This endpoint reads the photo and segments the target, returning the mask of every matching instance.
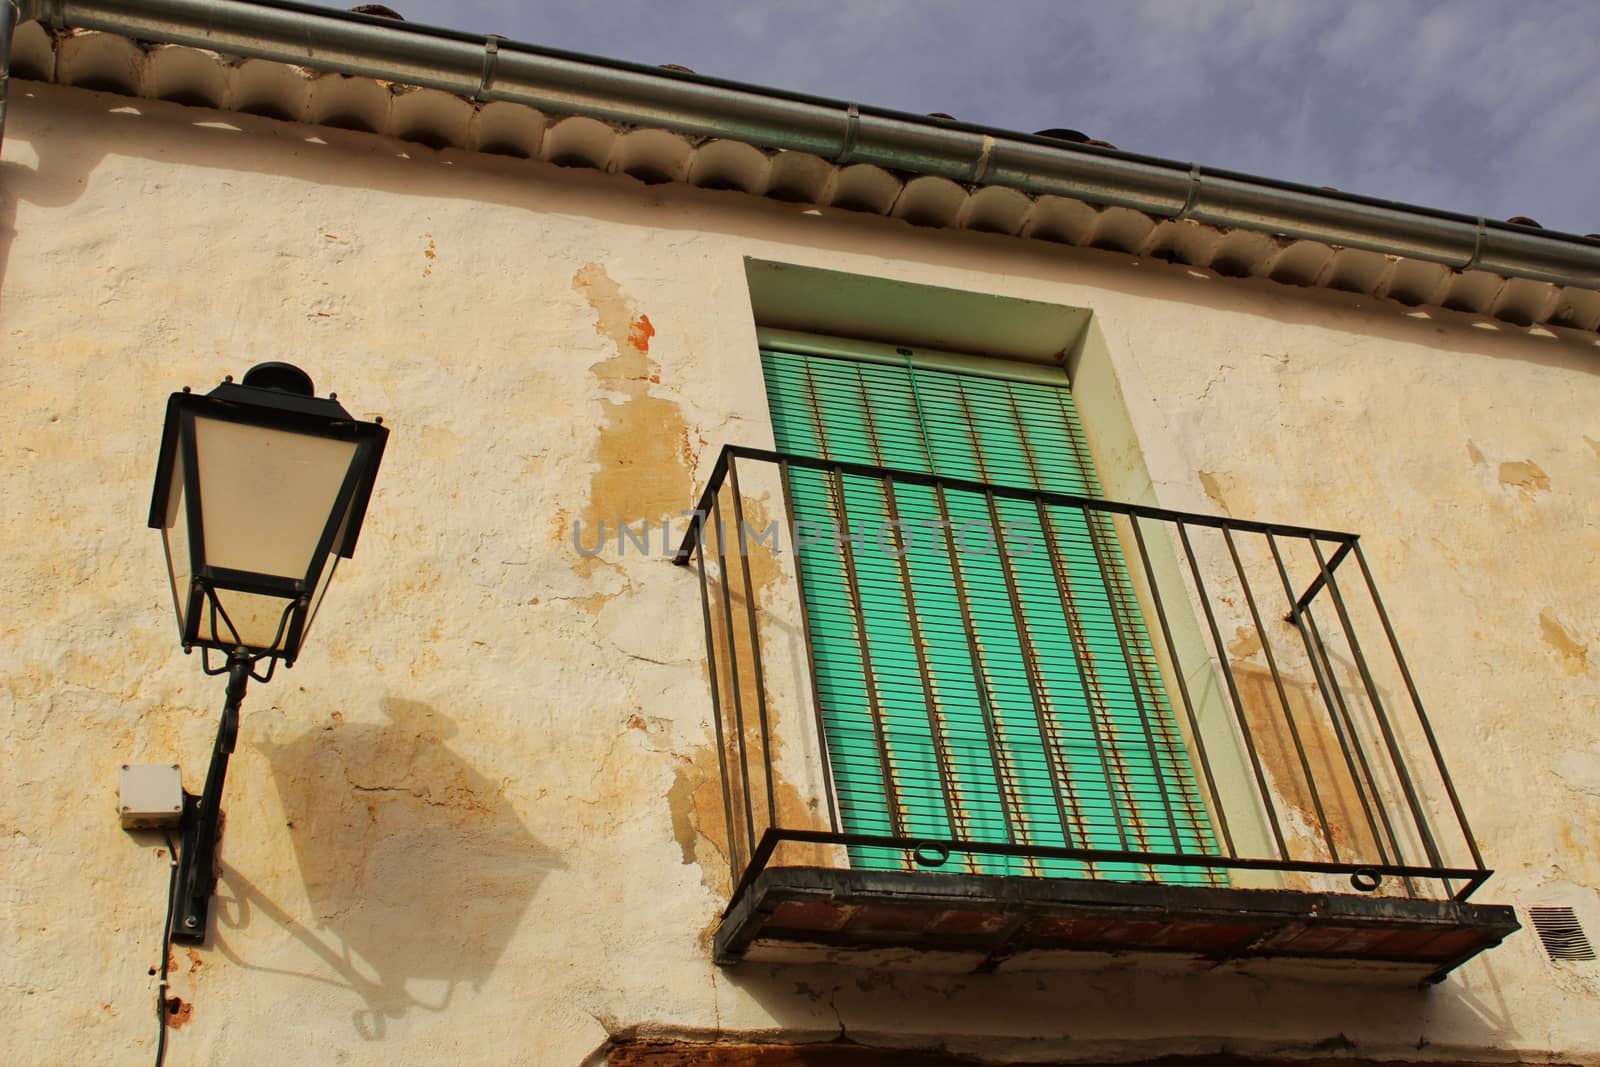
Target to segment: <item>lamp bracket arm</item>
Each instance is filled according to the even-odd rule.
[[[189,797],[186,806],[182,850],[179,857],[179,875],[180,899],[174,912],[171,934],[175,940],[201,944],[205,939],[210,900],[216,881],[215,861],[217,837],[221,821],[221,799],[229,762],[237,738],[240,710],[251,675],[254,657],[243,651],[235,651],[229,655],[226,697],[202,794],[197,798]]]

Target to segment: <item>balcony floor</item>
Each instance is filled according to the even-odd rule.
[[[1024,954],[1035,962],[1068,964],[1085,953],[1185,957],[1209,963],[1237,960],[1285,960],[1394,972],[1432,982],[1520,928],[1512,907],[1367,895],[1277,890],[1217,888],[1144,883],[797,867],[766,868],[741,892],[721,922],[714,941],[717,961],[724,966],[744,960],[823,959],[839,962],[876,949],[921,955],[941,968],[990,971]]]

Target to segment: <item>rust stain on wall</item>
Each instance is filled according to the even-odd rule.
[[[1580,675],[1587,671],[1588,646],[1574,635],[1548,611],[1542,611],[1539,618],[1542,639],[1560,656],[1563,667],[1569,675]]]
[[[614,345],[616,354],[591,366],[597,386],[604,392],[596,453],[597,468],[590,480],[589,503],[579,518],[589,545],[603,521],[613,536],[618,523],[656,522],[675,516],[692,502],[692,465],[679,445],[691,433],[678,403],[650,393],[661,380],[659,368],[649,357],[650,343],[657,331],[648,316],[638,310],[600,263],[590,263],[576,273],[571,284],[596,313],[595,331]],[[578,557],[578,569],[588,574],[604,557]],[[571,537],[571,522],[565,520],[560,528],[563,542]]]
[[[629,326],[628,343],[637,351],[642,354],[648,354],[650,340],[655,334],[655,330],[647,315],[640,314]],[[652,380],[659,383],[659,375],[651,375]]]
[[[561,508],[556,508],[549,520],[549,536],[552,543],[559,547],[570,547],[572,535],[572,525],[573,519],[569,512]],[[590,538],[585,539],[585,545],[592,543],[592,533]]]
[[[1530,460],[1501,463],[1499,468],[1498,477],[1500,484],[1505,488],[1518,490],[1524,500],[1532,500],[1538,492],[1548,492],[1550,488],[1550,480],[1546,473],[1538,466]]]
[[[193,1012],[193,1005],[177,996],[171,996],[165,1001],[167,1026],[174,1030],[182,1029],[191,1020]]]
[[[1486,464],[1486,458],[1482,452],[1470,438],[1466,442],[1466,448],[1469,458],[1474,466],[1482,466]]]

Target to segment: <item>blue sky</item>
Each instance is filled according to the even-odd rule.
[[[1284,0],[743,0],[389,0],[407,19],[639,62],[683,64],[701,73],[917,112],[946,111],[959,119],[1024,131],[1069,126],[1133,151],[1496,218],[1527,215],[1551,229],[1600,233],[1600,0],[1474,0],[1305,3]]]

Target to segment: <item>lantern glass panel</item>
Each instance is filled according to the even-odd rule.
[[[358,443],[199,416],[194,419],[195,446],[199,461],[199,492],[203,515],[204,556],[208,566],[304,581],[330,522]],[[251,595],[248,602],[237,593],[228,595],[247,619],[272,616],[261,647],[269,645],[282,613],[282,601]],[[248,624],[235,615],[232,602],[223,606],[241,629]],[[246,606],[253,601],[264,602],[258,607]]]
[[[192,582],[192,561],[187,512],[183,458],[181,448],[174,459],[165,515],[162,531],[173,595],[181,633],[186,623]]]
[[[320,607],[337,567],[340,558],[336,548],[343,543],[350,520],[351,512],[347,509],[341,518],[333,543],[335,547],[318,579],[317,584],[310,601],[310,609],[302,633],[302,641],[307,634],[320,611]]]
[[[310,608],[302,635],[302,640],[309,631],[320,611],[321,605],[339,561],[338,555],[331,555],[324,569],[310,603]]]
[[[201,632],[199,638],[211,641],[213,620],[215,624],[215,637],[225,644],[238,645],[257,650],[283,650],[290,634],[290,627],[284,624],[286,609],[293,603],[293,599],[220,588],[213,592],[226,618],[219,615],[214,620],[209,617],[210,606],[202,606]]]

